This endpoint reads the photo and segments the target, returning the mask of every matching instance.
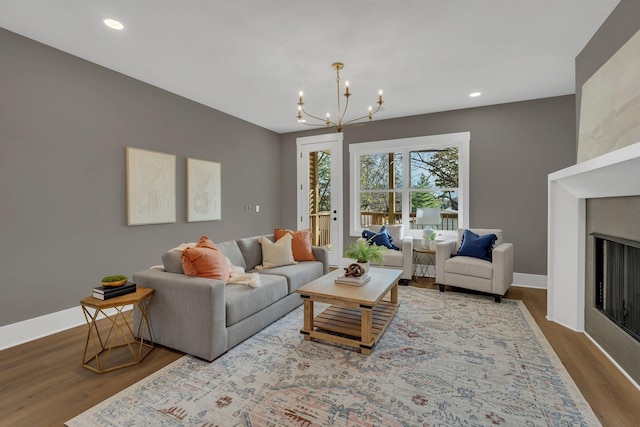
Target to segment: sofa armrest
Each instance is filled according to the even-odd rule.
[[[456,247],[456,240],[446,240],[448,241],[439,242],[436,246],[436,283],[441,284],[445,284],[445,262],[455,253]]]
[[[312,247],[312,251],[317,260],[323,263],[323,274],[328,274],[329,270],[328,257],[328,251],[325,247],[313,246]]]
[[[161,270],[150,269],[133,274],[133,279],[139,286],[155,289],[149,309],[149,315],[154,342],[210,361],[227,351],[226,311],[225,306],[225,282],[218,280],[165,272]]]
[[[402,259],[403,272],[401,276],[401,279],[411,280],[413,275],[413,236],[405,236],[402,241],[401,249],[403,261]]]
[[[492,252],[493,273],[492,288],[492,293],[499,295],[504,295],[513,282],[513,272],[514,248],[512,243],[502,243],[502,244],[494,248]]]

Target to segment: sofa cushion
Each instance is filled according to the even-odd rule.
[[[305,261],[292,265],[277,267],[266,270],[260,270],[260,276],[263,277],[268,274],[271,275],[277,275],[285,277],[287,281],[289,293],[293,293],[300,287],[323,275],[324,273],[324,264],[318,261]]]
[[[184,274],[182,263],[182,250],[172,250],[165,252],[162,256],[162,260],[164,267],[165,271],[171,273]]]
[[[190,247],[196,246],[197,242],[190,242],[188,243],[182,243],[166,252],[162,256],[163,265],[166,272],[174,273],[179,274],[185,274],[182,265],[182,252],[185,248]]]
[[[495,234],[487,234],[481,236],[469,230],[464,230],[461,244],[456,256],[466,256],[473,257],[489,261],[491,261],[493,247],[497,237]]]
[[[265,237],[274,242],[274,235],[266,235],[264,236],[258,236],[236,240],[239,248],[245,261],[246,266],[245,270],[250,270],[254,269],[257,265],[262,264],[262,247],[258,241],[261,237]]]
[[[236,241],[230,241],[219,243],[217,245],[220,251],[228,258],[232,265],[246,269],[246,263],[241,251]]]
[[[493,276],[492,273],[493,266],[491,262],[477,258],[464,256],[456,256],[445,261],[445,272],[468,276],[479,277],[491,280]]]
[[[280,266],[294,264],[296,262],[293,257],[292,246],[291,247],[292,238],[292,234],[285,234],[285,235],[275,242],[275,243],[266,238],[260,238],[259,241],[262,247],[262,264],[257,266],[256,269],[267,269]]]
[[[311,230],[307,229],[294,231],[285,229],[276,228],[274,231],[275,240],[277,241],[286,234],[291,234],[293,238],[292,245],[293,256],[295,261],[315,261],[316,259],[312,251],[311,238]]]
[[[391,250],[386,250],[383,254],[383,265],[386,267],[396,267],[403,268],[403,254],[401,251]],[[378,266],[376,262],[371,262],[372,266]]]
[[[229,284],[225,286],[226,327],[230,326],[250,316],[272,304],[284,297],[288,294],[287,287],[287,280],[283,276],[260,274],[261,287],[254,288],[241,284]]]

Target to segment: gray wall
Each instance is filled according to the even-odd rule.
[[[636,382],[640,382],[640,343],[617,326],[598,310],[595,307],[595,289],[594,240],[590,234],[597,233],[633,240],[640,241],[640,228],[638,221],[640,214],[640,196],[632,197],[619,197],[599,199],[588,199],[586,204],[587,218],[587,243],[585,285],[585,331],[611,355]]]
[[[217,242],[270,232],[280,219],[280,142],[277,134],[4,30],[0,29],[0,270],[0,326],[73,307],[106,275],[131,273],[161,262],[161,252],[182,242],[195,240],[204,233]],[[126,221],[125,186],[125,146],[176,154],[177,160],[177,222],[173,224],[127,227]],[[222,163],[222,221],[186,223],[185,202],[185,156],[215,161]],[[261,205],[260,213],[242,211],[244,204]]]
[[[576,130],[580,127],[580,109],[582,89],[583,84],[623,46],[632,36],[640,30],[640,0],[622,0],[576,58],[575,62],[576,74]],[[578,143],[576,131],[576,148]]]
[[[575,96],[558,97],[371,122],[365,126],[347,127],[344,132],[344,210],[349,208],[349,160],[348,144],[465,131],[471,132],[470,155],[470,227],[502,228],[507,241],[515,243],[515,272],[546,275],[547,231],[547,174],[575,164]],[[289,227],[296,227],[296,167],[284,169],[281,180],[282,225]],[[282,134],[281,158],[284,164],[295,165],[296,137],[327,133],[327,130]],[[344,215],[345,245],[349,240],[348,215]]]
[[[582,85],[628,41],[640,28],[640,0],[622,0],[578,56],[576,60],[576,129],[579,129],[581,91]],[[639,362],[640,344],[594,309],[593,260],[593,240],[587,236],[587,247],[585,281],[585,329],[625,370],[635,381],[640,382],[640,366]],[[640,230],[637,221],[640,205],[640,197],[596,199],[587,200],[587,233],[596,232],[633,239],[640,240]]]

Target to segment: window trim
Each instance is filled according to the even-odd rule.
[[[403,162],[408,159],[411,151],[430,149],[458,148],[459,185],[458,189],[458,223],[460,228],[468,228],[469,218],[469,174],[470,132],[453,133],[405,138],[349,144],[350,160],[350,206],[349,223],[350,236],[356,237],[361,235],[363,229],[360,225],[360,156],[364,154],[403,152]],[[402,209],[402,223],[408,225],[410,216],[409,197],[404,197],[413,189],[409,186],[410,180],[410,168],[403,165],[403,183],[407,183],[405,188],[399,191],[403,192]]]

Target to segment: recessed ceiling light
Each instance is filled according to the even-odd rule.
[[[476,97],[481,96],[482,93],[480,92],[472,92],[474,93],[470,93],[469,96],[472,97]]]
[[[116,20],[107,18],[103,20],[104,24],[112,29],[121,30],[124,28],[124,25],[120,22]]]

